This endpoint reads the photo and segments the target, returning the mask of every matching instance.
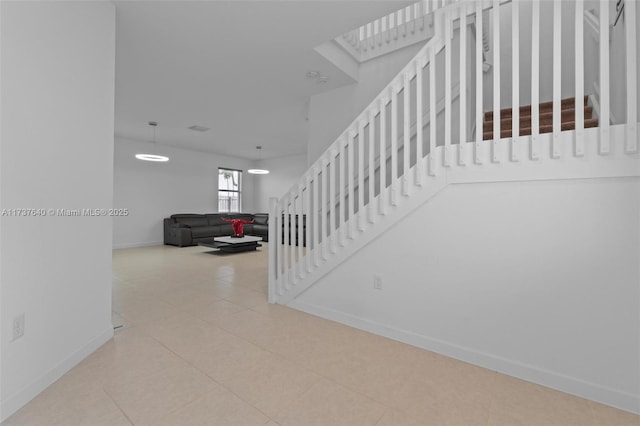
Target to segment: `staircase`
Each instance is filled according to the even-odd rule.
[[[561,100],[561,131],[574,130],[576,127],[576,121],[575,98],[569,98]],[[539,104],[539,134],[553,132],[553,102],[546,102]],[[531,135],[532,131],[532,110],[531,105],[519,107],[520,136]],[[507,138],[512,137],[513,112],[511,108],[500,110],[500,138]],[[593,116],[593,107],[587,106],[588,102],[588,97],[584,96],[584,128],[598,127],[598,118]],[[484,113],[483,136],[483,140],[489,140],[494,138],[493,130],[494,126],[493,119],[493,112],[489,111]]]
[[[611,67],[609,31],[598,31],[597,37],[585,37],[585,16],[589,13],[581,0],[576,1],[571,14],[563,13],[561,1],[511,2],[502,0],[454,2],[432,11],[434,35],[414,57],[352,122],[288,192],[278,199],[270,199],[269,302],[294,305],[296,298],[356,252],[385,232],[452,183],[485,182],[626,176],[637,176],[639,172],[636,60],[628,60],[620,69]],[[531,39],[530,50],[520,51],[517,41],[505,59],[500,55],[500,25],[505,13],[511,14],[511,38],[516,41],[522,36]],[[625,114],[612,124],[611,104],[620,100],[611,98],[612,79],[625,85]],[[553,44],[541,43],[541,7],[553,9]],[[626,26],[626,58],[636,58],[635,24]],[[563,23],[572,20],[575,31],[574,44],[560,43]],[[601,0],[596,20],[608,29],[610,3]],[[531,73],[520,72],[521,55],[535,65],[553,56],[552,64],[532,68]],[[567,70],[561,52],[575,51],[575,61]],[[563,72],[573,74],[573,87],[561,87]],[[501,76],[501,60],[510,61],[510,76]],[[626,2],[625,13],[635,17],[635,2]],[[501,92],[511,88],[507,84],[513,85],[509,102],[505,103]],[[541,71],[550,68],[550,82],[541,81]],[[597,86],[596,95],[585,96],[585,87]],[[584,72],[596,57],[598,69]],[[553,49],[553,54],[541,55],[542,49]],[[563,100],[561,94],[570,92],[572,96]],[[293,225],[306,221],[306,228]],[[482,25],[490,15],[490,26]],[[491,111],[485,112],[484,105],[491,105]],[[531,20],[525,25],[519,24],[522,19]],[[307,245],[296,245],[296,241],[305,241]],[[484,67],[489,59],[492,67]]]
[[[360,63],[408,46],[425,41],[433,36],[433,23],[434,11],[457,0],[420,0],[418,2],[368,23],[333,40]]]

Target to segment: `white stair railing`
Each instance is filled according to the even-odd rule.
[[[420,1],[361,26],[341,36],[355,51],[360,52],[375,48],[390,43],[395,40],[406,35],[424,31],[429,24],[424,22],[430,18],[433,18],[433,13],[437,10],[447,5],[452,4],[460,0],[420,0]]]
[[[575,20],[575,46],[565,46],[555,43],[551,76],[553,80],[553,132],[545,135],[539,133],[540,59],[540,1],[520,2],[511,8],[512,38],[517,41],[522,37],[520,22],[524,15],[532,22],[531,52],[520,52],[514,47],[510,55],[513,85],[512,135],[501,138],[501,91],[507,89],[500,79],[500,17],[501,9],[512,5],[498,0],[487,0],[482,2],[462,1],[435,10],[435,35],[344,131],[294,186],[280,199],[273,199],[271,205],[269,239],[269,301],[277,303],[286,303],[307,288],[378,233],[384,232],[397,217],[403,204],[417,203],[416,197],[430,196],[447,183],[447,176],[457,170],[494,173],[508,163],[535,163],[585,155],[584,134],[600,134],[597,150],[601,156],[611,154],[612,148],[609,136],[609,31],[600,31],[599,101],[600,129],[584,129],[583,105],[584,101],[583,2],[579,0],[575,3],[575,16],[564,17]],[[638,151],[637,122],[636,28],[635,23],[625,28],[628,60],[624,80],[628,90],[626,131],[633,138],[627,138],[624,149],[635,156]],[[575,68],[575,132],[562,132],[560,78],[562,74],[561,49],[576,49]],[[530,54],[534,65],[525,87],[531,87],[530,97],[532,120],[531,135],[522,135],[519,114],[521,84],[525,83],[520,71],[519,58]],[[483,61],[482,24],[490,15],[493,26],[493,76],[484,78]],[[484,106],[490,104],[493,115],[492,139],[483,141]],[[558,41],[562,30],[561,9],[557,0],[553,6],[553,38]],[[460,94],[455,103],[452,99],[452,89],[455,83],[452,59],[460,57],[458,70]],[[600,28],[608,28],[608,1],[600,0]],[[476,25],[476,41],[467,40],[467,25]],[[458,25],[459,50],[453,51],[454,23]],[[487,100],[484,85],[492,80],[494,85]],[[627,2],[627,12],[635,17],[635,5]],[[475,121],[475,138],[466,129],[472,128],[468,120]],[[444,97],[443,112],[435,105]],[[470,95],[475,92],[475,103]]]

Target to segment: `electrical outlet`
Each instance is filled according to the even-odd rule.
[[[383,289],[382,288],[382,280],[381,276],[376,274],[377,275],[374,275],[373,285],[374,289],[379,290]]]
[[[13,334],[12,341],[16,340],[24,335],[25,327],[25,315],[26,314],[22,313],[13,318]]]

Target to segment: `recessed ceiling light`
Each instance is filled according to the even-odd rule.
[[[199,132],[205,132],[211,129],[209,128],[204,126],[196,125],[191,125],[193,126],[188,127],[188,129]]]

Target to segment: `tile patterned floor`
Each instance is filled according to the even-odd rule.
[[[115,337],[9,419],[2,425],[294,425],[350,426],[363,425],[393,426],[412,425],[527,425],[544,426],[559,425],[640,425],[640,417],[422,350],[266,302],[266,263],[268,244],[261,251],[221,256],[201,247],[179,248],[165,246],[114,251],[113,325],[123,325]]]

